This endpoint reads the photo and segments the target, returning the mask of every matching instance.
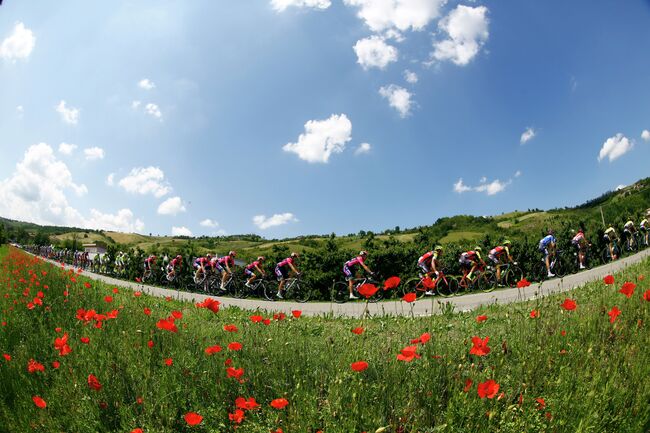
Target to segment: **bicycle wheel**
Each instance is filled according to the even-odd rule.
[[[518,266],[509,266],[502,274],[502,280],[506,286],[512,288],[516,287],[518,282],[523,279],[523,270]]]
[[[340,304],[344,303],[348,300],[349,296],[349,290],[347,282],[340,281],[334,283],[332,287],[332,301]]]
[[[448,297],[453,296],[457,294],[459,290],[458,281],[454,278],[450,276],[444,276],[437,281],[436,288],[436,293],[443,297]]]
[[[310,297],[310,292],[303,287],[301,285],[299,281],[295,281],[295,283],[293,284],[291,289],[293,297],[300,303],[304,303],[308,301]]]
[[[400,298],[409,293],[416,293],[416,297],[419,299],[423,296],[426,290],[422,284],[420,277],[413,277],[406,281],[402,286],[400,290],[399,296]]]
[[[479,276],[476,282],[478,289],[484,292],[490,292],[495,289],[497,285],[496,276],[493,272],[489,271],[485,271]]]
[[[368,299],[370,303],[375,303],[384,298],[384,292],[382,283],[374,280],[367,280],[366,282],[367,284],[371,284],[377,287],[378,289],[376,293]]]
[[[262,292],[264,296],[265,299],[269,301],[275,301],[276,299],[277,288],[272,284],[265,284]]]

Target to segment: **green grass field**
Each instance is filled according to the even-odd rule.
[[[616,284],[594,283],[564,294],[527,303],[485,307],[475,312],[416,318],[383,317],[360,319],[274,317],[269,313],[226,309],[216,312],[195,305],[146,296],[79,277],[12,249],[0,248],[0,366],[0,432],[130,432],[139,428],[146,432],[249,432],[257,433],[280,432],[644,432],[650,429],[650,351],[648,282],[641,276],[650,274],[650,260],[615,275]],[[473,337],[489,338],[485,356],[471,354]],[[484,398],[479,397],[479,384],[492,380],[499,385]],[[619,292],[625,280],[638,285],[629,298]],[[184,416],[192,411],[203,417],[198,425],[190,426]],[[577,309],[570,311],[560,307],[566,297],[576,301]],[[612,324],[608,314],[615,306],[622,312]],[[282,410],[270,405],[277,398],[289,402]],[[355,371],[351,366],[360,360],[368,364],[364,371]],[[70,353],[64,355],[60,339],[66,335]],[[258,405],[238,403],[238,397],[254,398]],[[260,315],[269,322],[253,323],[253,315]],[[205,349],[218,345],[221,350],[209,355]],[[235,325],[237,332],[227,332],[227,325]],[[176,333],[158,327],[177,327]],[[350,331],[362,327],[360,335]]]

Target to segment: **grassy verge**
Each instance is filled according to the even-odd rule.
[[[145,432],[221,432],[226,431],[261,432],[373,432],[384,427],[391,432],[454,432],[591,431],[642,432],[650,428],[650,389],[647,385],[650,369],[648,321],[650,304],[642,298],[649,285],[640,275],[650,273],[650,260],[615,275],[615,285],[597,282],[560,296],[526,303],[486,307],[477,312],[412,319],[405,318],[347,319],[264,316],[259,324],[250,319],[257,314],[233,309],[214,311],[187,303],[155,298],[85,279],[14,250],[0,252],[0,332],[0,368],[0,431],[87,432],[130,432],[139,427]],[[489,353],[483,356],[471,354],[472,337],[488,338]],[[489,398],[479,397],[479,385],[493,379],[500,388]],[[254,398],[260,406],[250,409],[235,405],[238,397]],[[618,292],[625,280],[638,285],[629,298]],[[201,423],[191,427],[184,416],[191,412],[201,414]],[[569,312],[560,306],[567,296],[576,302],[577,308]],[[288,405],[280,410],[270,405],[275,399],[286,399]],[[70,353],[54,343],[66,335]],[[615,305],[622,312],[612,324],[609,313]],[[368,364],[364,371],[355,371],[351,366],[359,360]],[[47,406],[39,409],[32,398],[41,397]],[[356,328],[364,329],[360,335],[350,332]]]

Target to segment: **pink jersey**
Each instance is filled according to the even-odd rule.
[[[254,261],[246,266],[246,269],[251,270],[252,270],[259,266],[260,261]]]
[[[496,257],[498,257],[500,256],[506,252],[506,248],[502,246],[498,246],[489,251],[489,255]]]
[[[577,244],[585,240],[585,237],[583,232],[578,232],[572,239],[572,243],[575,244]]]
[[[364,258],[361,256],[357,256],[357,257],[346,262],[345,265],[346,266],[349,268],[350,268],[359,264],[363,264],[364,262]]]
[[[174,259],[170,261],[170,265],[173,267],[180,266],[182,263],[182,259],[174,258]]]
[[[226,264],[230,266],[234,266],[234,260],[231,256],[227,255],[229,256],[224,256],[218,259],[217,263],[220,265],[225,266]]]
[[[277,267],[281,267],[280,268],[288,265],[292,265],[294,260],[290,257],[287,258],[277,264]]]

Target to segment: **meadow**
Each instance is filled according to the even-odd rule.
[[[194,304],[154,297],[93,281],[9,247],[0,249],[0,432],[229,432],[398,432],[646,432],[650,430],[650,332],[649,259],[610,277],[563,294],[524,303],[486,306],[469,313],[447,312],[443,315],[416,318],[382,317],[351,319],[329,317],[303,317],[297,309],[291,316],[220,308],[217,301]]]

